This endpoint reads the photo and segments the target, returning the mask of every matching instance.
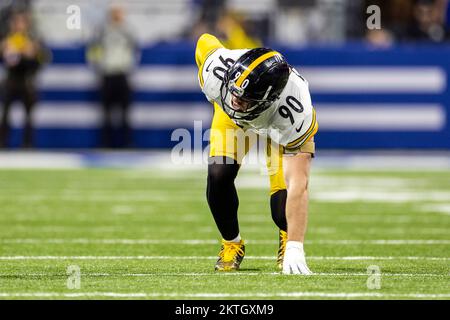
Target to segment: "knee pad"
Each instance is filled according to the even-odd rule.
[[[239,165],[237,164],[236,160],[226,157],[212,157],[208,166],[208,182],[215,183],[226,184],[234,181],[237,175],[239,169]]]

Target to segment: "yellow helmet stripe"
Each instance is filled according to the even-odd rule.
[[[248,67],[240,76],[235,82],[236,86],[240,87],[243,82],[252,71],[259,65],[266,60],[276,55],[279,55],[279,53],[275,51],[271,51],[261,56],[252,62]]]

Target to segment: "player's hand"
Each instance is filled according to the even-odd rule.
[[[311,275],[312,273],[308,267],[306,263],[305,256],[303,249],[303,245],[299,242],[293,241],[288,241],[286,244],[286,249],[283,261],[283,267],[282,274],[294,274]]]

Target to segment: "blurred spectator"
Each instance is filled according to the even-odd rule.
[[[0,38],[4,38],[7,34],[9,30],[9,22],[12,15],[16,12],[27,12],[31,10],[31,0],[0,0]]]
[[[385,29],[375,29],[373,30],[368,30],[366,36],[366,40],[369,44],[379,48],[386,48],[390,46],[394,43],[394,39],[393,35],[389,30]]]
[[[192,27],[188,30],[184,30],[182,36],[190,39],[195,42],[203,33],[217,34],[217,23],[221,14],[225,11],[226,1],[222,0],[192,0],[193,8],[193,12],[195,12],[193,19],[194,23]]]
[[[362,28],[365,32],[365,39],[370,43],[379,46],[386,46],[396,41],[409,42],[442,42],[449,39],[449,34],[448,29],[446,26],[446,14],[448,7],[448,0],[365,0],[365,4],[359,11],[355,11],[353,16],[361,15],[362,9],[366,10],[367,6],[374,4],[381,8],[381,30],[367,30],[367,28]],[[358,35],[354,31],[352,35]]]
[[[261,47],[262,43],[259,39],[251,34],[250,30],[252,25],[256,25],[254,21],[246,21],[245,17],[241,13],[227,9],[227,1],[221,0],[195,0],[199,13],[197,20],[192,27],[189,33],[189,37],[195,42],[202,33],[209,33],[213,34],[219,38],[227,48],[231,49],[250,48]]]
[[[395,43],[399,34],[404,34],[406,26],[410,20],[413,0],[360,0],[358,1],[347,1],[346,34],[347,40],[363,40],[367,42],[372,46],[379,47],[387,47]],[[369,30],[367,23],[369,18],[374,12],[367,13],[367,9],[374,4],[380,8],[380,15],[381,29],[377,29]]]
[[[4,85],[4,94],[3,109],[0,127],[0,143],[3,147],[8,145],[9,126],[9,113],[11,104],[16,100],[21,101],[25,108],[25,117],[24,132],[22,142],[22,147],[32,147],[33,143],[32,112],[37,99],[36,89],[34,80],[36,72],[47,57],[46,53],[42,44],[32,30],[30,20],[29,13],[25,12],[13,14],[10,19],[9,31],[1,44],[1,51],[6,71],[6,77]]]
[[[261,47],[262,45],[261,41],[249,35],[245,29],[243,19],[243,17],[237,13],[228,11],[218,19],[217,24],[218,35],[223,41],[224,46],[230,49],[252,48]]]
[[[133,35],[126,25],[124,19],[124,11],[121,7],[115,6],[110,9],[108,21],[104,27],[95,38],[93,42],[88,48],[87,56],[89,61],[95,68],[101,80],[101,93],[104,116],[102,132],[102,147],[128,147],[132,145],[131,133],[128,115],[132,92],[129,81],[129,76],[137,62],[138,56],[138,49],[137,44]],[[113,142],[113,130],[112,112],[115,105],[120,106],[120,123],[121,141],[117,144]]]
[[[416,0],[413,9],[411,22],[407,30],[405,37],[407,40],[441,42],[448,39],[448,33],[444,26],[445,18],[444,2],[436,0]]]

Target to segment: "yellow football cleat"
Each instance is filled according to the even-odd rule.
[[[242,240],[239,242],[233,242],[222,240],[222,245],[221,249],[219,253],[219,258],[215,265],[215,271],[234,271],[239,270],[240,265],[243,259],[245,254],[245,250],[244,241]]]
[[[283,264],[284,256],[286,248],[287,236],[287,232],[280,230],[279,233],[279,246],[277,260],[277,265],[280,270],[284,269],[283,268]]]

